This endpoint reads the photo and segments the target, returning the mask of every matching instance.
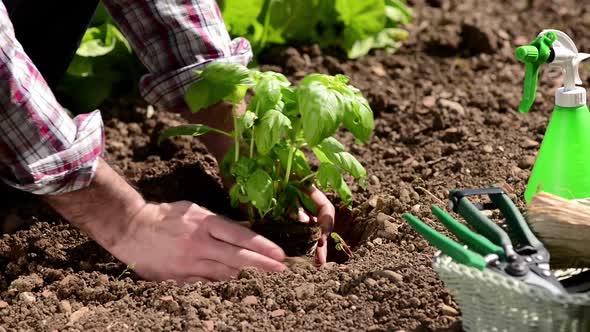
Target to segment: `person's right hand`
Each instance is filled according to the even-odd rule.
[[[169,204],[147,204],[131,219],[126,232],[111,249],[112,253],[121,260],[134,265],[133,269],[138,275],[151,280],[166,280],[171,279],[181,282],[208,281],[223,280],[236,276],[241,268],[248,266],[267,271],[283,271],[287,267],[281,263],[285,257],[284,251],[274,243],[244,227],[223,218],[193,203],[183,201]]]
[[[195,204],[188,202],[180,202],[160,204],[149,203],[105,162],[99,159],[95,176],[89,186],[83,189],[58,195],[50,195],[43,197],[62,216],[87,234],[100,245],[124,263],[132,265],[134,270],[142,277],[151,280],[174,280],[178,282],[190,282],[200,280],[217,280],[226,279],[236,275],[241,267],[253,267],[268,271],[282,271],[287,268],[281,263],[285,257],[284,252],[276,244],[244,227],[223,218]]]

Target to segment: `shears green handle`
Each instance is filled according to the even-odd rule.
[[[487,263],[484,257],[463,247],[463,246],[449,238],[439,233],[435,230],[428,226],[411,214],[405,213],[403,216],[410,226],[419,233],[442,252],[457,262],[469,266],[473,267],[479,270],[485,270]]]
[[[495,244],[502,247],[506,258],[513,260],[517,255],[513,247],[511,239],[503,229],[481,213],[480,209],[473,204],[465,197],[459,197],[455,196],[452,200],[454,202],[453,206],[453,210],[459,214],[473,227],[480,233]],[[460,191],[454,191],[451,195],[456,195]],[[490,188],[490,191],[494,191],[495,188]]]
[[[501,247],[496,245],[483,236],[472,231],[466,226],[460,223],[442,209],[435,205],[431,207],[432,212],[440,222],[444,224],[447,228],[452,233],[462,242],[466,244],[468,248],[478,253],[483,256],[494,254],[500,257],[504,257],[505,255],[504,251]]]
[[[510,227],[510,233],[519,245],[527,245],[539,251],[543,250],[544,246],[533,233],[530,229],[525,219],[518,209],[505,193],[500,194],[493,194],[489,196],[493,204],[501,211]]]

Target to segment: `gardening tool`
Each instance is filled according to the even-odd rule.
[[[451,191],[450,200],[450,207],[467,221],[480,234],[473,232],[437,206],[432,205],[432,212],[459,240],[466,244],[467,248],[439,233],[422,222],[411,214],[403,214],[410,225],[443,253],[457,262],[481,271],[488,269],[514,279],[522,281],[529,285],[547,290],[554,294],[567,294],[566,290],[552,273],[549,266],[549,253],[541,243],[530,230],[524,218],[508,196],[499,188],[485,188],[487,189],[457,190]],[[498,208],[505,218],[505,224],[508,232],[485,216],[480,210],[492,210]],[[488,195],[492,202],[478,206],[468,200],[468,196],[480,196]]]
[[[586,89],[577,85],[582,84],[579,74],[579,66],[580,62],[590,57],[590,54],[579,53],[574,43],[570,37],[561,31],[549,29],[542,31],[530,45],[521,46],[516,49],[516,57],[526,64],[526,70],[524,83],[523,98],[519,106],[519,112],[528,113],[535,100],[539,72],[541,65],[546,64],[560,67],[565,73],[564,86],[558,89],[555,94],[555,106],[542,143],[525,192],[525,199],[527,204],[539,189],[546,192],[568,199],[581,199],[590,197],[590,174],[586,171],[590,164],[590,113],[586,104]]]

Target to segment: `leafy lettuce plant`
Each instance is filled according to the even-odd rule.
[[[412,12],[407,6],[405,0],[239,0],[218,0],[226,24],[231,34],[248,38],[253,45],[256,53],[271,44],[316,43],[323,47],[339,47],[345,50],[350,58],[356,58],[366,54],[372,49],[379,48],[392,52],[399,48],[403,40],[407,39],[409,33],[399,26],[409,23],[413,16]]]
[[[65,105],[78,113],[83,113],[94,110],[109,98],[117,95],[138,96],[137,86],[141,75],[145,70],[133,52],[127,40],[120,31],[104,6],[100,4],[90,25],[86,31],[76,52],[58,89],[59,93],[66,98]]]
[[[199,72],[200,77],[187,91],[185,98],[192,112],[198,112],[219,102],[226,101],[233,105],[234,131],[227,132],[199,124],[190,124],[169,128],[161,133],[159,142],[173,136],[184,135],[199,136],[209,132],[216,132],[234,139],[234,144],[223,160],[221,167],[222,175],[234,181],[230,191],[231,204],[235,207],[241,204],[246,205],[250,220],[283,219],[302,206],[315,215],[317,208],[306,193],[306,189],[313,183],[323,189],[335,191],[346,205],[350,206],[353,197],[344,177],[347,173],[364,186],[367,171],[333,136],[342,124],[350,131],[360,143],[368,142],[373,130],[373,113],[367,101],[356,88],[348,84],[348,77],[341,75],[331,76],[320,74],[311,74],[305,77],[298,86],[293,86],[285,76],[276,72],[251,70],[241,65],[216,62]],[[315,154],[320,163],[317,170],[312,170],[304,151]],[[251,96],[247,104],[247,110],[239,115],[236,106],[246,102],[246,95]]]

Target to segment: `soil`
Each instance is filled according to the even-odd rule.
[[[170,283],[140,281],[127,268],[37,200],[37,198],[3,187],[0,213],[3,234],[0,241],[0,330],[166,330],[269,331],[273,330],[346,331],[461,331],[460,310],[430,265],[434,249],[406,225],[400,215],[408,210],[439,230],[429,212],[429,204],[445,205],[449,189],[484,187],[494,184],[502,185],[522,209],[524,188],[553,105],[553,92],[562,82],[559,71],[542,69],[539,92],[532,113],[524,115],[517,112],[523,84],[524,66],[513,57],[515,47],[529,42],[544,28],[562,29],[574,38],[580,50],[590,50],[590,3],[577,1],[537,1],[532,9],[525,8],[528,1],[425,0],[412,2],[416,17],[409,29],[412,37],[393,55],[378,51],[357,60],[346,60],[333,53],[322,53],[317,47],[277,48],[262,56],[262,68],[284,72],[295,81],[310,72],[344,73],[367,95],[376,117],[376,132],[369,145],[355,145],[351,135],[343,131],[338,135],[366,167],[370,178],[367,189],[351,185],[355,197],[352,211],[339,208],[337,230],[354,249],[354,257],[343,263],[332,262],[318,270],[304,259],[283,274],[264,274],[244,269],[236,280],[178,287]],[[155,139],[162,128],[183,122],[176,116],[130,105],[120,104],[104,108],[108,159],[150,200],[165,201],[190,200],[237,219],[219,179],[216,161],[197,140],[177,138],[157,147]],[[581,76],[586,86],[590,83],[588,65],[581,65]],[[341,252],[332,251],[329,259],[341,262]]]
[[[306,224],[290,219],[282,219],[278,220],[266,219],[254,223],[250,229],[274,242],[282,248],[287,256],[303,256],[311,254],[315,251],[316,245],[321,236],[321,228],[316,224],[312,225]]]

